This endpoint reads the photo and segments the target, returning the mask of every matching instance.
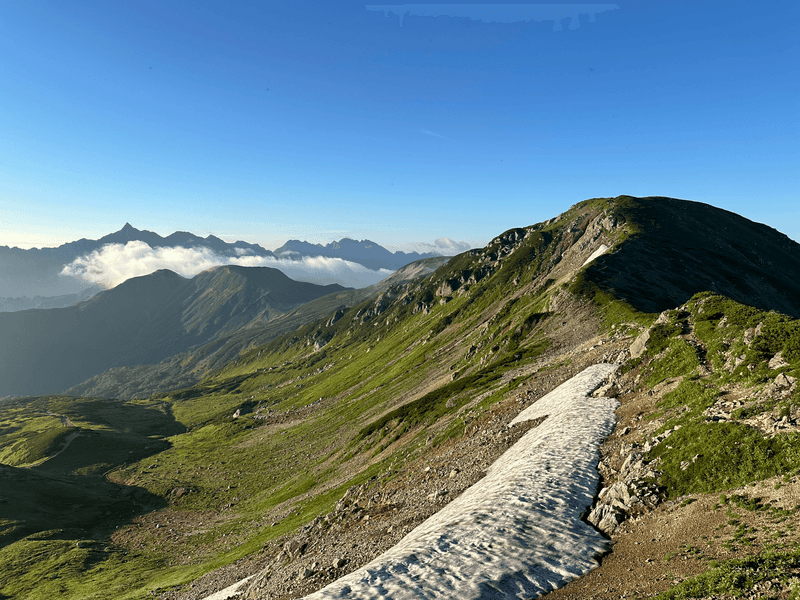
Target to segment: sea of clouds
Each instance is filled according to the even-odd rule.
[[[421,253],[431,253],[443,256],[454,256],[476,247],[482,247],[486,243],[476,243],[472,244],[465,241],[457,241],[447,237],[442,237],[434,240],[434,243],[424,242],[420,242],[410,243],[394,247],[394,249],[408,252],[415,251]]]
[[[282,259],[244,254],[245,250],[238,256],[232,257],[219,254],[210,248],[202,247],[189,248],[181,247],[152,247],[141,241],[132,241],[125,244],[110,244],[74,260],[62,268],[61,275],[70,276],[111,288],[130,278],[149,274],[160,269],[168,269],[188,279],[205,270],[222,265],[236,265],[248,267],[270,267],[278,269],[294,280],[324,285],[336,283],[349,287],[362,288],[378,282],[391,275],[392,271],[384,269],[372,270],[356,263],[337,258],[317,257],[305,257],[298,259]]]

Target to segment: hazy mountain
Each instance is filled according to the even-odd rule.
[[[274,251],[275,256],[289,258],[298,258],[302,256],[320,256],[343,259],[361,264],[371,269],[378,269],[382,268],[393,270],[420,259],[436,256],[432,253],[421,253],[413,252],[407,253],[400,251],[392,252],[370,240],[363,240],[359,241],[343,237],[340,241],[335,241],[326,245],[316,244],[298,240],[290,240]]]
[[[245,350],[260,345],[309,323],[378,296],[394,286],[423,277],[450,260],[445,257],[433,257],[414,262],[399,269],[384,281],[365,288],[337,291],[300,305],[283,315],[266,314],[251,321],[246,328],[216,336],[203,345],[167,358],[156,364],[114,367],[64,391],[68,395],[124,398],[145,398],[155,393],[163,393],[195,384],[211,371],[221,367],[234,360]]]
[[[89,298],[105,289],[96,285],[91,285],[76,293],[57,296],[35,296],[32,298],[25,296],[12,298],[0,296],[0,312],[13,312],[37,308],[40,309],[59,308],[71,306]]]
[[[278,270],[264,267],[252,268],[225,266],[206,271],[191,279],[185,279],[170,271],[161,270],[147,276],[133,278],[78,305],[66,308],[0,313],[0,396],[42,394],[59,392],[111,367],[154,363],[221,335],[242,329],[253,321],[263,321],[324,295],[345,289],[338,285],[321,286],[291,280]]]
[[[14,247],[0,246],[0,296],[20,297],[25,296],[55,296],[80,293],[89,285],[77,279],[59,275],[65,265],[108,244],[125,244],[131,241],[142,241],[153,247],[207,247],[225,256],[237,256],[236,247],[258,256],[272,256],[271,252],[258,245],[241,241],[227,243],[211,235],[204,238],[185,232],[176,232],[166,237],[147,230],[139,230],[126,223],[122,229],[95,240],[84,238],[52,248],[42,248],[22,249]]]
[[[68,398],[24,399],[0,403],[0,460],[4,465],[2,494],[17,502],[0,542],[10,544],[0,559],[7,582],[0,594],[28,598],[44,578],[57,574],[60,598],[82,598],[90,587],[111,595],[158,595],[169,600],[202,597],[254,574],[241,595],[248,600],[304,596],[371,561],[485,475],[495,459],[538,423],[509,426],[518,414],[588,366],[603,362],[621,365],[599,394],[620,397],[616,428],[597,453],[604,492],[596,496],[589,520],[611,536],[609,555],[585,578],[587,587],[558,597],[619,597],[654,596],[688,578],[674,596],[772,593],[788,598],[787,571],[797,568],[800,517],[793,500],[800,492],[800,406],[800,320],[800,246],[777,231],[708,205],[671,199],[621,197],[586,200],[549,221],[505,231],[483,248],[457,255],[425,277],[397,283],[351,307],[335,305],[338,292],[303,307],[326,314],[263,344],[230,355],[225,363],[188,388],[130,402]],[[487,519],[496,546],[512,546],[520,558],[513,573],[492,559],[479,584],[518,594],[520,577],[538,578],[541,566],[523,559],[529,549]],[[41,494],[42,479],[27,475],[62,476],[69,507]],[[170,304],[173,275],[161,273],[149,286],[158,303]],[[497,514],[551,503],[521,490]],[[101,526],[71,517],[82,503],[103,507]],[[572,449],[546,455],[547,467],[571,463]],[[565,568],[544,583],[551,589],[581,573]],[[586,498],[587,488],[577,484],[550,491],[555,507],[563,490]],[[490,546],[461,553],[478,561],[493,557]],[[204,316],[216,304],[201,294],[193,296]],[[461,586],[463,569],[434,576]],[[188,317],[193,328],[213,328],[213,319]],[[76,474],[93,484],[82,499]],[[95,561],[90,572],[71,567],[79,561]],[[133,415],[140,429],[128,432],[124,422]],[[435,546],[444,555],[459,540]],[[62,514],[69,526],[54,535]],[[720,568],[700,582],[691,577]]]
[[[0,245],[0,298],[7,296],[11,298],[5,305],[18,309],[39,307],[39,304],[22,302],[21,297],[39,296],[46,297],[85,294],[88,284],[74,277],[60,275],[64,266],[109,244],[126,244],[133,241],[141,241],[153,248],[163,247],[206,248],[223,257],[239,257],[243,255],[292,259],[321,256],[338,258],[360,264],[371,270],[385,269],[394,270],[419,259],[435,256],[432,252],[423,254],[398,252],[392,253],[378,244],[366,240],[359,242],[345,238],[325,246],[292,240],[285,244],[274,253],[258,245],[242,241],[228,243],[212,235],[203,238],[188,232],[176,232],[164,237],[150,231],[136,229],[127,222],[122,229],[96,240],[82,239],[53,248],[19,249]],[[55,305],[66,306],[72,304],[67,299],[63,299]]]

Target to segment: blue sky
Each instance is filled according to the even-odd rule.
[[[670,196],[706,202],[764,222],[800,240],[800,107],[800,11],[796,2],[626,2],[588,5],[473,4],[384,5],[322,2],[136,1],[131,2],[4,0],[0,14],[0,245],[48,246],[83,237],[96,238],[130,224],[165,235],[177,230],[257,242],[272,249],[291,237],[325,243],[342,237],[367,238],[394,249],[446,237],[478,245],[509,228],[544,221],[586,198],[624,194]]]

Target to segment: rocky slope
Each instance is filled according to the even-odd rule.
[[[524,408],[591,363],[612,362],[620,365],[614,391],[621,402],[618,427],[603,446],[603,500],[593,517],[618,543],[599,569],[553,595],[621,597],[661,592],[704,570],[736,587],[702,588],[707,596],[743,590],[748,585],[792,586],[774,573],[794,570],[791,546],[798,514],[790,502],[761,493],[761,485],[794,489],[800,457],[792,423],[798,401],[792,378],[800,376],[800,339],[796,319],[693,291],[725,285],[725,294],[761,308],[795,314],[798,247],[780,234],[708,206],[668,199],[623,197],[585,201],[548,222],[504,232],[484,248],[457,256],[424,279],[395,285],[356,306],[338,311],[241,355],[190,388],[137,403],[167,411],[187,431],[170,437],[170,447],[107,471],[111,483],[142,489],[168,505],[121,518],[100,561],[105,591],[126,588],[170,598],[196,598],[254,574],[255,596],[297,598],[365,563],[478,478],[517,434],[506,425]],[[781,277],[763,266],[763,286],[756,287],[757,257],[746,248],[709,263],[711,248],[734,248],[750,236],[781,263]],[[725,525],[715,533],[675,530],[672,522],[687,515]],[[89,574],[61,579],[62,597],[84,597]],[[28,579],[20,579],[19,561],[0,564],[16,583],[43,576],[38,566],[27,566]],[[0,590],[42,598],[49,588],[14,583]],[[117,568],[118,552],[126,552],[126,569],[148,564],[147,572],[136,579]],[[8,547],[22,557],[45,543],[29,538]],[[763,549],[778,554],[757,556],[744,566],[725,560]],[[721,282],[718,273],[737,268],[743,277]],[[684,266],[704,265],[697,278],[686,276]],[[713,221],[730,224],[707,240]],[[753,481],[757,484],[746,496],[734,491]],[[663,214],[681,216],[670,223],[654,218]],[[642,561],[631,555],[640,542]],[[755,570],[760,578],[735,574]],[[78,561],[79,547],[66,554]],[[593,580],[592,593],[580,585]]]

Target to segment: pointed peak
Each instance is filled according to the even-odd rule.
[[[122,229],[120,231],[126,232],[135,230],[129,222],[126,222]]]

